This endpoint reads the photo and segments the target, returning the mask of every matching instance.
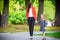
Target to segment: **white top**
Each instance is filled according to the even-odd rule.
[[[32,8],[30,8],[29,11],[28,17],[33,17]]]

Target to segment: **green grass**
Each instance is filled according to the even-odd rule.
[[[9,33],[14,32],[28,32],[29,30],[29,28],[27,24],[23,24],[25,25],[8,25],[8,27],[0,28],[0,32],[11,32]],[[46,27],[46,31],[59,31],[60,29],[60,27]],[[40,26],[39,25],[35,25],[34,27],[34,31],[40,31]]]
[[[26,25],[8,25],[8,27],[6,27],[0,28],[0,32],[11,32],[9,33],[18,32],[24,32],[28,31],[28,26]]]
[[[46,36],[49,37],[60,38],[60,32],[56,32],[52,33],[46,33]],[[42,36],[42,34],[33,34],[36,36]]]

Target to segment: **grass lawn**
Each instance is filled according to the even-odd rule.
[[[23,24],[25,25],[8,25],[8,27],[6,27],[0,28],[0,32],[11,32],[9,33],[18,32],[28,32],[29,30],[29,28],[27,24]],[[46,27],[46,31],[59,31],[60,29],[60,27]],[[40,26],[39,25],[35,25],[34,27],[34,31],[40,31]]]
[[[57,32],[53,33],[46,33],[46,36],[49,37],[60,38],[60,32]],[[36,36],[42,36],[42,34],[33,34]]]

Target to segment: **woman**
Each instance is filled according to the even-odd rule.
[[[26,18],[28,22],[30,35],[30,38],[33,38],[33,35],[34,25],[36,18],[36,11],[32,4],[29,2],[27,7],[26,10]]]

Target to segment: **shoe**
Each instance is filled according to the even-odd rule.
[[[33,36],[30,36],[30,39],[33,39]]]
[[[46,38],[41,39],[44,40],[46,40]]]

